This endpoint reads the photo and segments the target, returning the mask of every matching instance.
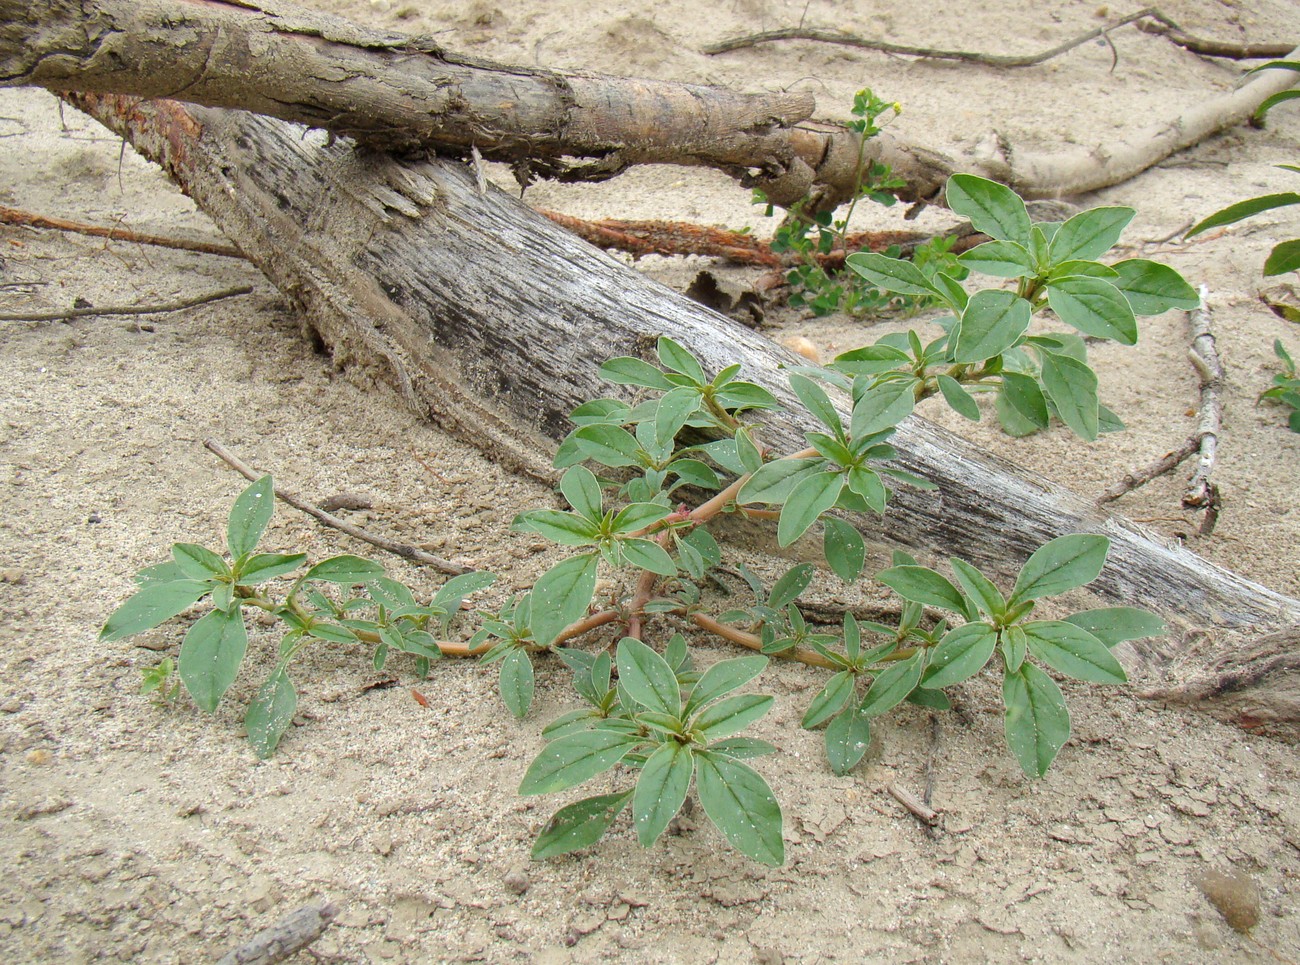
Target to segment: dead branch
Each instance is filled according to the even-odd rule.
[[[346,534],[404,559],[430,566],[450,575],[459,575],[474,571],[474,568],[442,558],[411,545],[392,540],[350,523],[308,501],[284,490],[278,483],[274,487],[274,495],[282,501],[321,522]],[[250,481],[254,481],[264,475],[243,462],[219,442],[213,439],[206,439],[203,445]]]
[[[18,209],[0,206],[0,224],[68,232],[109,239],[236,258],[244,258],[243,253],[233,246],[209,242],[194,241],[137,232],[119,227],[106,227],[35,214]]]
[[[340,912],[340,907],[331,903],[320,905],[310,905],[297,909],[253,937],[250,941],[222,957],[216,965],[276,965],[308,946],[318,938]]]
[[[30,322],[61,321],[79,317],[117,315],[143,315],[173,312],[233,297],[250,294],[254,290],[252,286],[237,286],[204,295],[172,302],[128,306],[80,307],[48,312],[14,313],[0,314],[0,321],[23,321]]]
[[[301,11],[282,0],[46,0],[0,0],[0,86],[37,85],[58,92],[115,93],[146,97],[181,97],[192,103],[242,109],[318,127],[391,152],[418,149],[512,163],[522,184],[542,176],[574,181],[607,179],[638,163],[708,166],[725,172],[784,207],[810,197],[809,210],[830,210],[855,195],[863,163],[885,163],[907,183],[897,194],[908,201],[938,198],[950,173],[967,170],[1007,183],[1027,197],[1059,197],[1088,192],[1126,180],[1172,154],[1249,118],[1264,99],[1300,81],[1294,71],[1264,71],[1232,94],[1200,100],[1197,105],[1122,142],[1057,154],[1012,153],[1006,145],[957,159],[884,133],[865,144],[842,124],[809,122],[815,103],[807,94],[741,94],[720,88],[502,65],[450,53],[429,39],[370,31],[334,17]]]
[[[1208,535],[1217,519],[1219,503],[1218,488],[1208,479],[1214,467],[1223,412],[1222,393],[1225,375],[1211,327],[1212,317],[1207,304],[1208,291],[1201,286],[1201,307],[1187,314],[1192,343],[1188,354],[1199,380],[1200,407],[1197,428],[1182,445],[1144,468],[1127,474],[1098,498],[1098,505],[1110,502],[1175,469],[1194,454],[1199,453],[1199,460],[1182,499],[1183,508],[1205,509],[1206,514],[1201,530],[1201,535]]]
[[[1039,65],[1099,37],[1108,39],[1110,31],[1134,23],[1140,31],[1163,37],[1176,45],[1196,54],[1232,59],[1273,59],[1285,57],[1297,45],[1284,43],[1243,44],[1205,39],[1188,34],[1157,8],[1148,8],[1094,29],[1039,53],[1019,55],[1004,55],[943,49],[873,40],[838,30],[805,26],[776,29],[724,40],[702,48],[703,54],[714,55],[755,47],[761,44],[789,40],[803,40],[851,47],[885,53],[929,59],[944,59],[1002,68],[1016,68]]]
[[[938,825],[940,814],[910,791],[896,783],[891,783],[887,789],[890,795],[916,818],[928,827],[933,827]]]

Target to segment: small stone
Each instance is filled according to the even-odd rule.
[[[503,884],[508,893],[521,896],[527,892],[531,884],[529,878],[525,875],[521,869],[516,868],[507,873],[503,880]]]
[[[38,766],[42,766],[50,763],[52,756],[48,750],[41,748],[31,750],[27,753],[25,758],[27,763]]]
[[[5,568],[0,570],[0,582],[16,585],[20,585],[26,582],[26,576],[23,570],[16,568]]]
[[[382,856],[387,857],[392,853],[394,845],[390,835],[381,832],[375,835],[372,839],[372,845],[375,851]]]
[[[1241,872],[1210,869],[1201,874],[1196,880],[1196,884],[1210,902],[1234,930],[1244,933],[1255,927],[1260,917],[1260,896],[1258,887],[1250,876]]]
[[[806,337],[797,335],[787,337],[781,340],[781,344],[785,347],[815,364],[820,364],[820,354],[816,345]]]
[[[8,714],[14,714],[20,712],[23,706],[22,702],[16,698],[11,698],[0,704],[0,712]]]

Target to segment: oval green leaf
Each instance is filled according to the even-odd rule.
[[[928,668],[920,686],[927,689],[941,689],[961,682],[973,676],[984,668],[993,655],[997,642],[997,633],[989,625],[982,623],[968,623],[950,630],[942,639],[931,655]]]
[[[674,740],[669,740],[660,746],[647,760],[642,769],[633,793],[632,806],[634,824],[639,842],[644,847],[652,846],[684,804],[694,770],[694,755],[690,749]]]
[[[1103,642],[1087,631],[1071,623],[1059,621],[1034,621],[1022,625],[1030,652],[1053,669],[1079,680],[1095,683],[1123,683],[1128,680],[1124,669]]]
[[[558,792],[573,787],[615,766],[643,739],[636,736],[605,728],[568,734],[552,741],[547,745],[529,767],[518,791],[521,796]]]
[[[1024,663],[1017,673],[1008,673],[1004,679],[1003,695],[1004,705],[1004,729],[1007,742],[1027,777],[1038,778],[1043,777],[1070,735],[1070,720],[1063,696],[1054,681],[1032,664]]]
[[[182,579],[163,583],[149,583],[122,603],[104,625],[99,636],[100,642],[112,642],[158,626],[187,609],[214,589],[212,582]]]
[[[968,174],[955,174],[948,179],[945,193],[948,206],[955,213],[970,220],[976,230],[998,240],[1015,242],[1026,247],[1030,241],[1030,220],[1023,200],[1011,189],[994,181]]]
[[[658,653],[643,643],[631,637],[626,637],[618,643],[616,660],[620,683],[631,699],[646,709],[675,717],[681,713],[682,707],[678,681],[671,667]]]
[[[178,663],[179,674],[187,690],[200,708],[209,713],[214,713],[222,697],[236,679],[247,648],[247,634],[240,607],[232,607],[229,611],[213,610],[194,624],[186,634],[180,651]]]
[[[1026,601],[1054,595],[1085,585],[1096,579],[1104,565],[1110,544],[1106,537],[1092,534],[1071,534],[1054,539],[1038,548],[1028,559],[1020,572],[1010,600],[1012,606]]]
[[[1013,292],[996,290],[981,290],[971,297],[962,315],[953,352],[953,359],[959,363],[974,363],[998,356],[1015,345],[1028,328],[1032,313],[1030,303]]]
[[[566,806],[555,813],[537,837],[531,852],[533,858],[538,860],[564,854],[593,845],[603,836],[620,812],[624,809],[634,792],[630,790],[625,792],[590,797]]]
[[[750,858],[771,866],[778,866],[784,862],[781,809],[766,781],[756,772],[738,760],[722,755],[715,755],[705,751],[696,755],[696,778],[698,795],[706,814],[733,846]]]

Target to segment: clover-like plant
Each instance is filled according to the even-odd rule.
[[[270,757],[294,717],[299,697],[288,672],[292,660],[310,644],[371,645],[373,667],[381,669],[392,650],[411,655],[421,677],[443,653],[430,629],[444,633],[465,596],[489,586],[496,577],[482,572],[463,574],[447,582],[428,604],[419,604],[406,586],[386,577],[381,564],[346,554],[325,559],[299,574],[278,602],[263,590],[267,583],[290,576],[304,565],[306,554],[256,553],[256,548],[273,515],[274,494],[271,476],[263,476],[244,490],[236,500],[228,519],[226,556],[190,542],[173,544],[171,561],[148,567],[135,576],[139,589],[113,612],[101,631],[100,640],[108,643],[157,627],[207,598],[212,608],[188,628],[174,666],[181,683],[200,709],[213,714],[238,676],[249,644],[243,610],[246,606],[272,614],[287,626],[275,665],[248,706],[244,723],[250,744],[260,758]],[[143,674],[142,691],[168,698],[175,693],[170,656]]]
[[[569,790],[620,765],[639,772],[632,787],[579,800],[560,809],[541,832],[532,851],[536,858],[558,855],[595,844],[629,803],[638,841],[648,847],[662,835],[685,802],[692,784],[708,818],[740,852],[765,864],[780,865],[784,859],[781,810],[767,782],[743,760],[774,751],[770,743],[735,735],[770,710],[771,696],[733,693],[761,673],[768,661],[761,655],[719,661],[701,674],[690,674],[684,638],[675,636],[664,657],[636,639],[624,638],[617,646],[618,686],[610,685],[611,663],[607,654],[574,668],[578,692],[593,705],[593,710],[570,715],[548,729],[551,738],[528,769],[519,790],[524,796]]]
[[[925,344],[915,333],[881,339],[874,345],[840,355],[832,367],[851,376],[865,376],[910,387],[917,400],[941,393],[952,408],[974,421],[981,413],[969,391],[996,391],[998,419],[1009,434],[1024,435],[1047,428],[1052,413],[1087,441],[1123,425],[1098,399],[1098,376],[1088,364],[1085,340],[1075,333],[1031,332],[1031,319],[1049,308],[1059,320],[1084,336],[1132,345],[1138,340],[1137,316],[1198,306],[1197,294],[1173,268],[1145,259],[1128,259],[1109,266],[1098,261],[1116,242],[1135,213],[1131,208],[1115,206],[1090,209],[1061,222],[1031,222],[1024,202],[1008,187],[973,175],[953,175],[945,191],[950,208],[992,239],[960,255],[959,262],[973,272],[1015,280],[1015,289],[993,288],[969,292],[958,279],[941,270],[928,276],[909,263],[870,252],[849,256],[848,266],[881,289],[931,297],[954,313],[937,320],[944,335]]]

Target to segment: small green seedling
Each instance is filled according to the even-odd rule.
[[[1295,432],[1300,432],[1300,377],[1297,372],[1297,366],[1279,338],[1274,343],[1274,352],[1283,364],[1283,371],[1275,375],[1270,388],[1261,393],[1258,401],[1269,401],[1289,407],[1291,411],[1288,421],[1290,429]]]

